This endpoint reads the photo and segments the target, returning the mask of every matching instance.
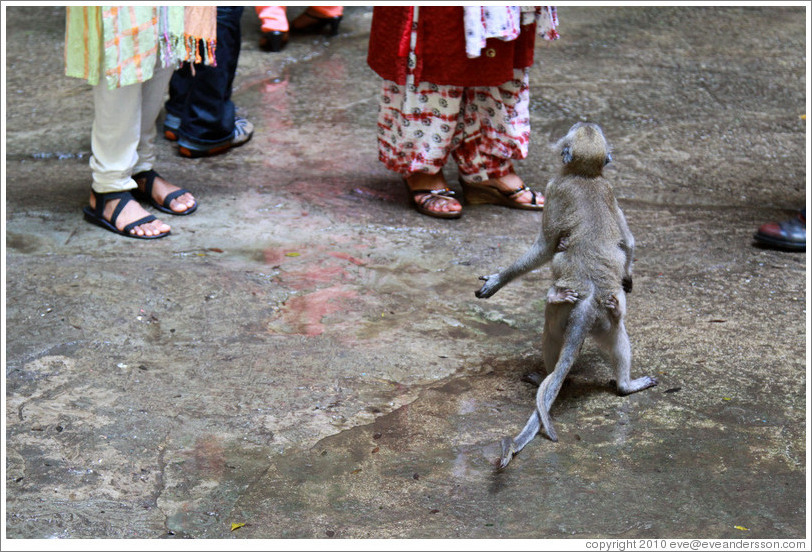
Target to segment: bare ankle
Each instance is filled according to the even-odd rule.
[[[407,177],[405,179],[411,190],[437,190],[449,188],[442,172],[433,174],[425,173],[413,173]]]

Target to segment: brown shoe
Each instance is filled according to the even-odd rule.
[[[795,218],[779,222],[772,222],[766,223],[760,226],[754,235],[754,239],[761,245],[774,248],[795,251],[805,251],[806,245],[805,209],[796,214]]]

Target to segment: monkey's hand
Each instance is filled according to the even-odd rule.
[[[622,285],[624,292],[628,294],[632,292],[633,285],[633,281],[631,276],[630,275],[625,277],[622,280]]]
[[[553,304],[562,303],[576,303],[580,295],[575,291],[568,288],[563,288],[553,287],[548,291],[547,298],[547,303]]]
[[[479,290],[475,292],[476,297],[481,298],[488,298],[495,294],[502,286],[501,280],[498,273],[486,276],[480,276],[479,279],[485,282]]]
[[[611,294],[604,302],[604,305],[608,311],[616,320],[618,320],[623,316],[624,312],[621,308],[621,304],[615,294]]]

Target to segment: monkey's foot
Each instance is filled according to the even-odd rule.
[[[521,381],[533,384],[538,386],[544,381],[544,377],[541,373],[533,371],[522,376]]]
[[[577,292],[571,289],[565,288],[559,288],[553,287],[548,291],[547,298],[547,302],[551,304],[568,303],[576,303],[579,297]]]
[[[515,446],[514,440],[506,436],[501,442],[501,456],[497,466],[500,470],[506,468],[510,461],[517,452]]]
[[[627,395],[633,393],[658,385],[658,382],[656,378],[651,376],[644,376],[625,383],[618,382],[617,388],[619,393],[622,395]]]
[[[485,282],[479,290],[475,292],[476,297],[481,298],[488,298],[495,294],[502,286],[499,277],[499,273],[486,276],[480,276],[479,279]]]

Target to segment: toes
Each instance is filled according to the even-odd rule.
[[[170,209],[178,213],[182,213],[192,208],[195,204],[195,199],[190,193],[186,193],[174,199],[170,203]]]
[[[135,229],[139,236],[157,236],[169,232],[171,227],[159,220],[156,220],[140,226]]]
[[[191,207],[187,203],[179,201],[180,200],[176,199],[170,202],[170,210],[171,210],[177,213],[183,213]]]
[[[427,194],[421,194],[416,197],[416,201],[425,208],[431,211],[444,213],[455,212],[459,212],[462,208],[461,204],[455,199],[446,197]]]
[[[194,206],[195,202],[195,200],[191,193],[184,193],[180,198],[187,208],[190,208]]]

